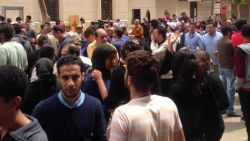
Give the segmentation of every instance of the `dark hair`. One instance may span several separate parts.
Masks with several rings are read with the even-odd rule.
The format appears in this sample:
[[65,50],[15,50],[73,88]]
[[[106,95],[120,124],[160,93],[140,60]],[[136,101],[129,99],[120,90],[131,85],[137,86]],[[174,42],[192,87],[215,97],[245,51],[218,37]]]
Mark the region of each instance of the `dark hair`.
[[159,21],[156,19],[154,19],[150,21],[150,25],[151,25],[153,29],[155,29],[159,27]]
[[223,26],[221,30],[221,34],[222,32],[223,36],[225,36],[229,33],[227,32],[232,32],[232,28],[229,26]]
[[12,24],[10,23],[12,22],[11,18],[7,18],[6,22],[7,20],[7,24],[8,23]]
[[88,27],[84,32],[84,37],[87,38],[91,35],[94,35],[94,30],[90,27]]
[[250,24],[246,24],[244,25],[243,25],[242,29],[241,27],[242,36],[248,38],[250,38]]
[[39,58],[44,58],[42,57],[48,58],[52,60],[54,57],[55,53],[55,49],[50,45],[45,45],[43,46],[39,49],[39,50],[38,54]]
[[70,44],[68,48],[68,54],[70,55],[74,55],[79,56],[80,54],[80,48],[75,46],[76,45]]
[[5,35],[6,40],[11,40],[11,39],[13,36],[13,28],[10,24],[4,23],[0,23],[0,33],[4,33]]
[[37,42],[38,47],[39,46],[43,46],[44,45],[46,40],[49,40],[49,38],[46,34],[42,34],[38,37]]
[[128,54],[136,50],[141,50],[143,49],[143,45],[137,40],[129,40],[127,41],[122,45],[121,50],[121,56],[124,60],[126,58]]
[[21,28],[20,24],[16,23],[14,24],[12,24],[12,25],[14,29],[15,34],[21,34]]
[[64,33],[65,31],[65,29],[60,25],[56,25],[52,27],[52,30],[54,30],[54,32],[59,32]]
[[16,17],[16,22],[18,20],[22,20],[21,17]]
[[46,25],[45,24],[41,24],[40,27],[42,30]]
[[81,18],[80,19],[81,22],[85,22],[85,19]]
[[135,88],[139,91],[145,92],[146,91],[151,90],[152,87],[158,82],[159,78],[159,74],[160,64],[158,60],[149,52],[142,50],[137,50],[135,51],[130,53],[127,57],[126,63],[127,67],[127,74],[132,77],[133,84]]
[[205,24],[208,25],[212,24],[214,28],[215,27],[217,26],[217,22],[209,21]]
[[116,35],[117,36],[120,38],[122,37],[123,33],[123,29],[119,27],[117,27],[114,31],[114,32]]
[[242,30],[240,29],[244,26],[243,25],[247,24],[247,20],[242,18],[240,19],[238,19],[235,23],[236,29],[238,30]]
[[161,26],[160,26],[156,29],[159,35],[160,34],[164,37],[162,38],[166,38],[166,28],[165,28]]
[[58,74],[60,74],[60,68],[65,65],[78,65],[80,68],[82,73],[83,71],[84,73],[84,68],[82,60],[81,61],[80,57],[73,55],[66,55],[68,56],[64,56],[59,59],[57,63],[57,66]]
[[5,17],[1,15],[0,16],[0,21],[5,21]]
[[27,15],[26,18],[27,19],[30,21],[32,17],[29,15]]
[[4,65],[5,66],[0,66],[0,87],[1,91],[0,92],[0,96],[2,96],[6,102],[18,96],[22,97],[23,99],[28,89],[28,79],[25,73],[20,69],[14,66]]

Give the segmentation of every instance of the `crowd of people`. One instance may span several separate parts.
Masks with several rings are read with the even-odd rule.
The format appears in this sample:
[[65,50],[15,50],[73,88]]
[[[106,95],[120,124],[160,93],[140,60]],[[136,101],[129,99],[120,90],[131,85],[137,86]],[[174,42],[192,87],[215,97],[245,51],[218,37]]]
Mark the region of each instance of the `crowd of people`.
[[[74,31],[62,21],[57,21],[53,27],[50,23],[43,23],[39,32],[35,31],[31,16],[26,16],[25,22],[18,16],[15,23],[0,15],[0,136],[2,141],[78,141],[82,140],[107,141],[217,141],[221,139],[225,129],[223,114],[228,117],[241,117],[245,122],[247,134],[250,135],[250,72],[249,68],[250,46],[250,26],[246,19],[228,20],[223,23],[210,18],[205,21],[192,22],[185,12],[178,19],[177,15],[166,12],[163,18],[149,20],[146,16],[142,22],[138,19],[134,19],[131,31],[118,19],[105,21],[93,22],[87,27],[82,17]],[[235,92],[239,93],[242,115],[236,113],[234,107]]]

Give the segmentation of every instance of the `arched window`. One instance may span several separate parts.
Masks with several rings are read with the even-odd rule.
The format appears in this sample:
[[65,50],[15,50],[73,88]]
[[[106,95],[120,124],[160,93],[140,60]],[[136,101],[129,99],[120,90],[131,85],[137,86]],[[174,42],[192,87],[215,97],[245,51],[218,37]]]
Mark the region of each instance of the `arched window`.
[[146,12],[146,16],[150,22],[150,11],[148,9]]

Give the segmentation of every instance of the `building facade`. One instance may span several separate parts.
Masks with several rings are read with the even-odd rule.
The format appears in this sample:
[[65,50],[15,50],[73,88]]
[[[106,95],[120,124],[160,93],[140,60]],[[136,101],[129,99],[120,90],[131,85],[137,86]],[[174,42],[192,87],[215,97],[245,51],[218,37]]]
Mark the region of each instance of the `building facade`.
[[[163,17],[164,13],[166,9],[172,14],[180,15],[181,12],[185,12],[195,20],[203,19],[207,19],[213,12],[213,2],[210,0],[152,0],[44,0],[47,8],[47,11],[52,21],[58,19],[68,21],[71,15],[77,15],[86,19],[87,21],[99,19],[106,19],[108,18],[125,20],[130,21],[137,18],[141,19],[146,16],[150,18],[150,19]],[[10,18],[14,21],[17,16],[23,17],[23,18],[27,15],[31,15],[33,21],[41,22],[41,11],[38,0],[0,0],[0,14]],[[250,19],[250,15],[249,0],[247,3],[240,6],[241,16],[245,18]],[[232,4],[231,0],[226,0],[227,8],[226,17],[230,17],[232,13],[236,13],[236,5]]]

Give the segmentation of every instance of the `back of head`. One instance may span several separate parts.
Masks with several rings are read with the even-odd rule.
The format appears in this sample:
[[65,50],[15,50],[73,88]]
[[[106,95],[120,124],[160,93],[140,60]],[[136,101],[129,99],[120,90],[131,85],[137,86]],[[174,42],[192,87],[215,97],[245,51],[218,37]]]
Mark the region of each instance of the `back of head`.
[[158,34],[162,35],[163,38],[166,38],[166,32],[167,34],[166,28],[165,28],[161,26],[160,25],[157,29]]
[[66,55],[68,56],[64,56],[62,57],[58,60],[57,65],[58,74],[60,74],[60,69],[62,66],[69,65],[78,65],[80,68],[82,73],[84,72],[84,68],[82,60],[81,61],[80,57],[73,55]]
[[51,60],[47,58],[40,58],[35,64],[36,69],[36,73],[39,78],[40,78],[47,75],[47,76],[52,74],[53,72],[53,64]]
[[115,28],[114,32],[118,38],[121,38],[123,34],[123,29],[119,27]]
[[10,24],[4,23],[0,23],[0,34],[3,33],[4,33],[6,41],[7,40],[11,40],[11,39],[13,36],[13,28]]
[[75,46],[76,45],[70,44],[68,48],[68,53],[69,55],[73,55],[80,56],[80,48]]
[[131,77],[132,83],[137,91],[145,92],[150,91],[153,86],[158,82],[159,78],[159,74],[160,64],[158,60],[149,52],[142,50],[137,50],[135,51],[130,53],[127,57],[126,63],[127,69],[127,76],[125,77],[129,76]]
[[249,39],[250,39],[250,24],[247,24],[243,25],[242,30],[241,28],[242,36]]
[[6,102],[18,96],[19,96],[22,98],[24,98],[28,88],[28,80],[26,75],[25,72],[14,66],[10,66],[6,65],[7,66],[0,66],[0,87],[1,91],[0,92],[0,96],[3,97]]
[[226,25],[227,26],[223,26],[221,30],[221,32],[223,35],[224,36],[228,35],[228,32],[232,33],[230,32],[232,32],[232,28],[231,27]]
[[240,31],[243,26],[243,25],[247,24],[247,20],[242,18],[240,19],[238,19],[235,23],[236,29]]
[[58,32],[65,33],[65,28],[64,30],[63,26],[59,25],[55,25],[55,27],[54,25],[52,29],[54,32]]
[[93,28],[89,27],[84,31],[84,37],[87,38],[91,35],[94,35],[94,31]]
[[51,60],[53,60],[55,55],[55,50],[52,46],[48,45],[44,45],[46,46],[42,46],[39,50],[38,54],[39,58],[44,58],[42,57],[49,58]]
[[20,24],[15,23],[15,24],[12,25],[14,29],[15,34],[21,34],[21,28]]
[[159,27],[159,21],[156,19],[154,19],[150,21],[150,24],[153,29],[155,29]]
[[205,64],[203,65],[202,66],[203,71],[205,71],[205,72],[209,70],[210,68],[211,63],[210,59],[211,61],[209,53],[205,51],[200,50],[196,52],[195,51],[195,56],[197,61],[200,63]]
[[126,59],[127,55],[132,52],[136,50],[141,50],[143,49],[143,45],[139,42],[141,41],[135,40],[127,40],[129,41],[125,42],[121,48],[121,57],[124,59]]

